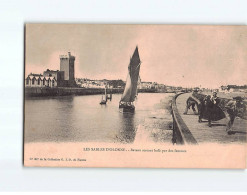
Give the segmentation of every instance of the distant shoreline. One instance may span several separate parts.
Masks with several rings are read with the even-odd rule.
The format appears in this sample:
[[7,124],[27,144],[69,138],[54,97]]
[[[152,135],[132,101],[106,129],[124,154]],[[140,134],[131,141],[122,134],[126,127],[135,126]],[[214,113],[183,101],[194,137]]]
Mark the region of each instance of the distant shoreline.
[[[232,99],[233,97],[240,96],[245,99],[247,98],[247,93],[243,92],[233,92],[227,93],[221,92],[217,92],[217,96],[220,98]],[[212,95],[212,93],[207,93],[203,92],[203,94],[208,95]]]

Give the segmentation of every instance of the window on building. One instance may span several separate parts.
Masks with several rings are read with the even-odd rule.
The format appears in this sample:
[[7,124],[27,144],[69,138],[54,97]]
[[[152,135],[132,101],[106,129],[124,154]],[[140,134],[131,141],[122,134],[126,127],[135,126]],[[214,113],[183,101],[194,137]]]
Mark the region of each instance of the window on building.
[[45,85],[45,78],[43,81],[43,85]]
[[52,81],[52,85],[54,88],[54,85],[55,81],[53,79]]
[[29,79],[26,79],[26,83],[28,86],[29,82]]
[[38,85],[40,85],[40,79],[38,79]]
[[34,86],[35,80],[35,78],[32,79],[32,83]]

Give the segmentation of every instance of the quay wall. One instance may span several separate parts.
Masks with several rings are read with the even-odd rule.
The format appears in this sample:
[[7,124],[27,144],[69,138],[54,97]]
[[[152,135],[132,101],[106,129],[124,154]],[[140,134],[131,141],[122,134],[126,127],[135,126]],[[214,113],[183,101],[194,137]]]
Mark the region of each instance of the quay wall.
[[[53,88],[45,87],[26,87],[25,90],[25,96],[28,97],[34,97],[53,96],[57,96],[76,95],[89,95],[104,94],[105,90],[106,89],[98,88],[79,88],[59,87]],[[115,88],[111,89],[107,89],[107,93],[117,94],[118,93],[123,93],[123,89],[121,88]],[[138,93],[158,93],[156,90],[152,89],[140,89],[139,88]]]
[[197,142],[196,139],[195,139],[187,126],[180,115],[178,111],[177,105],[176,104],[176,100],[178,96],[183,94],[184,93],[179,93],[174,96],[172,100],[172,109],[173,127],[173,136],[172,140],[173,144],[189,144],[193,145],[198,143]]
[[[25,88],[25,96],[28,97],[34,97],[53,96],[57,96],[76,95],[89,95],[104,94],[105,90],[100,88],[95,88],[91,89],[87,88],[77,88],[61,87],[53,88],[43,87],[45,88],[37,87],[31,87],[29,88]],[[116,93],[122,93],[123,91],[123,89],[111,89],[111,93],[115,94]],[[107,92],[110,92],[108,88]]]

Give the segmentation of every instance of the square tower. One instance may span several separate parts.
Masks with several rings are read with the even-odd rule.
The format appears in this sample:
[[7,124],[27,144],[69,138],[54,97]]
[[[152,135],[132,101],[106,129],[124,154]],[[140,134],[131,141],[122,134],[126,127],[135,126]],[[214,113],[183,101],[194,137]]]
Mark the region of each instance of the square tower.
[[68,55],[60,55],[60,71],[64,71],[64,80],[70,81],[74,81],[74,66],[75,56],[72,56],[70,52],[68,52]]

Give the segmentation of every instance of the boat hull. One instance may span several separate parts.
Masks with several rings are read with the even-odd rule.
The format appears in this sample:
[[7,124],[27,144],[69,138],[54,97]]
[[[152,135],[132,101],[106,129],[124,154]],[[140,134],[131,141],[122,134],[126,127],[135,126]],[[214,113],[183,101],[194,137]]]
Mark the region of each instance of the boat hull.
[[100,103],[101,105],[106,104],[106,101],[101,101]]
[[133,113],[135,111],[135,107],[133,106],[124,106],[123,108],[123,112],[128,112]]
[[120,104],[119,107],[120,108],[124,108],[125,106]]

